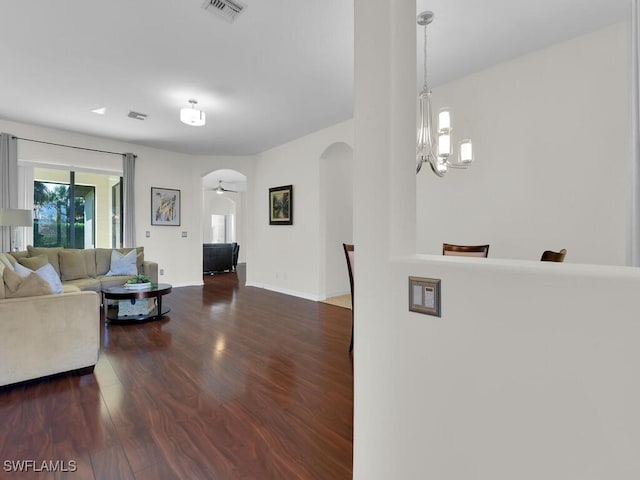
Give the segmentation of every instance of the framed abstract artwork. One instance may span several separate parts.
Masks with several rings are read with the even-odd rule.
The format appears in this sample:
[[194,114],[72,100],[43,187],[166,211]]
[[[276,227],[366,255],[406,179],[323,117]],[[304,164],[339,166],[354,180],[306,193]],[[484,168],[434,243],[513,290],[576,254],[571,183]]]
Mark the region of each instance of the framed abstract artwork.
[[286,186],[269,188],[269,225],[293,225],[293,189],[291,184]]
[[180,226],[180,190],[161,188],[155,187],[151,187],[151,225]]

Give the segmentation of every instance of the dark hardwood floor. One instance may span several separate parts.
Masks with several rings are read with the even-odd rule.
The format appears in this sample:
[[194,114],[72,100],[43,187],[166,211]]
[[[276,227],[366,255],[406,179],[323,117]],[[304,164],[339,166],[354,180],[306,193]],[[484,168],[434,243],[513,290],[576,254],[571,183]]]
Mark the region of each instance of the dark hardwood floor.
[[[352,478],[353,370],[349,348],[351,313],[347,309],[244,286],[244,271],[240,265],[238,272],[205,277],[205,287],[177,287],[163,300],[172,310],[163,320],[137,324],[103,326],[101,354],[93,375],[66,376],[0,389],[0,478],[134,479],[139,480],[178,479],[335,480]],[[33,460],[37,468],[30,467],[29,472],[8,472],[19,460]],[[45,471],[57,462],[57,473]]]

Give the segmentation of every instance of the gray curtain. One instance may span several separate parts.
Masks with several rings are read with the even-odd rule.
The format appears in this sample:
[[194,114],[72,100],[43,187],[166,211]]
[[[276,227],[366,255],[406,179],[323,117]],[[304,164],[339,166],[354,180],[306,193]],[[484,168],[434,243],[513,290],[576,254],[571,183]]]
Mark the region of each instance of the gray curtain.
[[130,152],[123,154],[123,204],[124,226],[124,247],[132,248],[136,246],[135,217],[135,197],[134,193],[135,177],[135,164],[136,156]]
[[[17,154],[17,138],[10,134],[6,133],[0,133],[0,208],[18,208],[18,177]],[[0,251],[5,252],[11,251],[11,227],[0,227]]]

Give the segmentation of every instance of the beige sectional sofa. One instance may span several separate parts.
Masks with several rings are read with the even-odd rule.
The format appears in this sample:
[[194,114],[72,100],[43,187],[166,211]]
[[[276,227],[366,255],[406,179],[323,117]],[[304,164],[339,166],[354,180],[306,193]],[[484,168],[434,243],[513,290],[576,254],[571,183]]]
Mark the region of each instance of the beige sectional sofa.
[[[83,291],[94,291],[99,293],[101,289],[124,284],[132,275],[109,275],[113,249],[102,248],[90,249],[66,249],[61,247],[51,248],[39,248],[28,246],[26,251],[16,252],[11,252],[11,256],[15,258],[18,262],[34,270],[41,264],[36,259],[50,263],[58,274],[64,287],[74,286]],[[147,275],[153,283],[158,283],[158,264],[154,262],[144,260],[144,247],[136,247],[136,253],[137,273]],[[133,249],[115,249],[122,254],[128,253]]]
[[[123,284],[132,276],[122,275],[108,275],[111,265],[112,249],[90,249],[82,250],[55,248],[48,249],[30,247],[24,252],[0,253],[0,387],[56,374],[74,371],[81,373],[92,371],[97,361],[100,344],[100,288]],[[46,261],[42,269],[55,270],[62,286],[62,293],[52,294],[51,286],[35,273],[30,273],[25,277],[18,277],[19,264],[35,272]],[[137,272],[148,276],[157,284],[157,263],[145,261],[143,247],[138,247],[136,257]],[[126,253],[131,249],[121,249],[121,253]]]

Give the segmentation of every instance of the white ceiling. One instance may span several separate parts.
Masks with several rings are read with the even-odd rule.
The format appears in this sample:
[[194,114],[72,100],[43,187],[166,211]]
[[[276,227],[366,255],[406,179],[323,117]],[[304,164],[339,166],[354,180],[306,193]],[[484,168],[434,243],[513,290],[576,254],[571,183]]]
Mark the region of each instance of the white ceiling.
[[[38,0],[22,1],[0,0],[0,72],[0,118],[72,131],[191,154],[234,155],[252,154],[353,117],[353,0],[242,0],[249,5],[232,25],[201,8],[204,0]],[[429,28],[429,79],[432,87],[505,60],[625,19],[630,13],[630,0],[417,0],[417,11],[432,10],[437,17]],[[179,111],[193,97],[207,114],[207,126],[191,127],[179,122]],[[421,30],[418,35],[418,84],[422,84]],[[129,110],[149,114],[145,122],[127,117]],[[89,112],[95,107],[107,107],[105,116]]]

